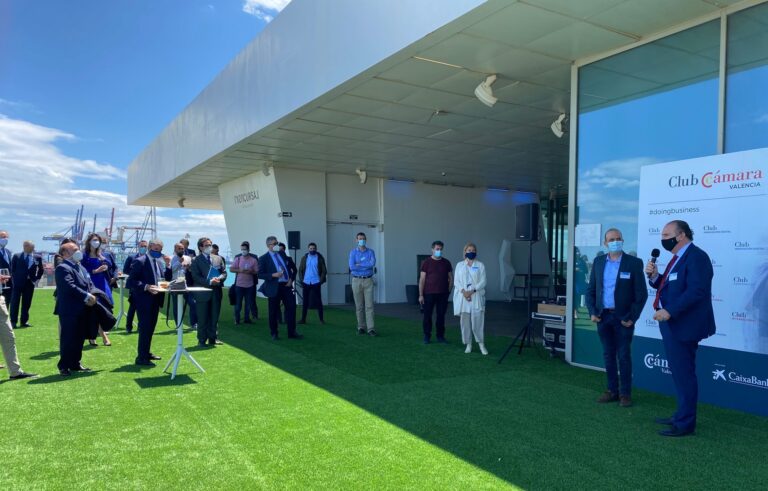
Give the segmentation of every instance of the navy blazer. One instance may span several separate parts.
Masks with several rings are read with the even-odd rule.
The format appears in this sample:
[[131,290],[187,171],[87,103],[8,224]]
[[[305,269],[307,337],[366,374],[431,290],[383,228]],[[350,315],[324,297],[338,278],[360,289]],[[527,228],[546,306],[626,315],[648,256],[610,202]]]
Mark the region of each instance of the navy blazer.
[[[278,271],[269,252],[268,252],[260,257],[259,258],[259,272],[260,278],[264,280],[258,290],[260,292],[267,297],[271,298],[278,295],[279,283],[279,278],[273,278],[272,275]],[[288,262],[288,258],[284,253],[280,253],[281,257],[287,268],[290,280],[294,280],[295,276],[292,276]]]
[[68,261],[63,261],[55,268],[56,292],[56,302],[54,312],[55,315],[76,317],[80,315],[86,306],[85,302],[90,291],[96,289],[85,269],[78,265],[74,265]]
[[[634,324],[640,316],[648,297],[648,292],[645,284],[644,265],[641,259],[623,253],[619,265],[619,271],[614,292],[615,315],[624,321],[631,320]],[[595,258],[593,265],[585,298],[585,302],[590,315],[600,316],[604,308],[603,301],[603,283],[605,267],[608,254]]]
[[[682,257],[677,261],[661,289],[660,299],[662,308],[668,311],[671,317],[666,323],[671,333],[680,341],[699,341],[712,335],[716,332],[716,328],[712,302],[712,292],[713,268],[709,256],[701,249],[691,243]],[[651,287],[658,288],[662,276],[660,274],[655,281],[648,281]]]
[[[150,255],[143,255],[134,259],[131,264],[131,270],[127,281],[127,285],[135,299],[142,298],[143,295],[150,295],[155,296],[145,290],[146,285],[157,285]],[[170,281],[172,277],[172,271],[170,267],[161,268],[164,280]]]
[[11,272],[13,283],[20,286],[24,286],[27,280],[33,283],[37,282],[44,275],[44,269],[41,256],[33,254],[33,265],[30,267],[24,259],[24,253],[20,253],[13,254],[11,262]]

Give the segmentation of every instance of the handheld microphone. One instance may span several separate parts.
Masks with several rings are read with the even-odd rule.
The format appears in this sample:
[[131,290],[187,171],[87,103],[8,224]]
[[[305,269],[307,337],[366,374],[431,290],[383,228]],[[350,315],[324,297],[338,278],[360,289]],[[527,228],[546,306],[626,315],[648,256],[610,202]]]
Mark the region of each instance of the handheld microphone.
[[[651,263],[655,264],[657,260],[657,259],[660,255],[660,250],[656,248],[654,248],[651,252]],[[652,277],[650,276],[652,275],[648,274],[648,278]]]

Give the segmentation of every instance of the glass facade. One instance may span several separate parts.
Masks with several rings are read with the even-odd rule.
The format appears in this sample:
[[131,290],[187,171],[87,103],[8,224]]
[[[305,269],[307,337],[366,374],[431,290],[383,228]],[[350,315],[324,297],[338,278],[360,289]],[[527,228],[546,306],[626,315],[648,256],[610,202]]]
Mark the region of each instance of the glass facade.
[[715,20],[582,67],[579,72],[575,258],[573,341],[572,362],[603,367],[601,344],[583,302],[594,257],[604,253],[603,235],[608,228],[614,227],[622,230],[626,252],[646,258],[650,251],[637,251],[638,200],[640,169],[645,165],[717,154],[719,81],[720,21]]
[[[584,306],[584,299],[594,258],[605,251],[602,242],[604,232],[613,226],[623,231],[626,251],[646,260],[650,251],[637,251],[638,198],[640,169],[646,165],[717,154],[720,128],[726,153],[768,147],[768,2],[727,15],[725,72],[721,74],[721,19],[717,19],[581,67],[578,76],[578,124],[575,227],[574,281],[571,287],[574,295],[572,362],[602,368],[602,349],[594,326]],[[719,112],[721,77],[725,77],[723,112]]]
[[765,93],[768,89],[768,4],[762,4],[733,14],[728,18],[727,41],[727,58],[725,141],[725,152],[731,152],[768,147],[768,97]]

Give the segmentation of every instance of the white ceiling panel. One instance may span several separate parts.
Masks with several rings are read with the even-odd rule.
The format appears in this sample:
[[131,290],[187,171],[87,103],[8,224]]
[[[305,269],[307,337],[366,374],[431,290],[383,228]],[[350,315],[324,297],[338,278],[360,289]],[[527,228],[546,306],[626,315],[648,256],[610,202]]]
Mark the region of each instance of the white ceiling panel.
[[588,18],[603,11],[626,1],[627,0],[527,0],[527,3],[546,9],[555,11],[567,15],[582,19]]
[[634,34],[639,37],[646,33],[656,32],[688,20],[717,10],[716,6],[700,0],[634,0],[624,2],[591,17],[590,21],[614,28],[620,31]]
[[575,60],[584,57],[597,51],[607,51],[634,41],[634,39],[584,22],[577,22],[557,31],[548,34],[534,41],[528,45],[531,49],[557,57],[571,60]]
[[561,29],[573,23],[575,19],[522,3],[516,3],[496,13],[465,30],[470,34],[488,39],[495,40],[513,46],[524,46],[550,32]]

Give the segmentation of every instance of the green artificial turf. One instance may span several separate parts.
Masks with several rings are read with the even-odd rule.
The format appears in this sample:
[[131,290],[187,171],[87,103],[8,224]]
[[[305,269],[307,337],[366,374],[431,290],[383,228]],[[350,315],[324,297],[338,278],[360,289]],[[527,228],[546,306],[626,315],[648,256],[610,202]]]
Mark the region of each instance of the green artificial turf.
[[[325,326],[320,326],[313,311],[301,341],[287,340],[271,341],[265,319],[267,305],[260,304],[262,319],[252,326],[234,326],[229,306],[222,313],[221,336],[226,346],[191,351],[207,372],[199,373],[184,359],[176,381],[162,373],[162,366],[173,351],[176,337],[160,320],[152,350],[165,358],[157,368],[141,369],[133,366],[137,338],[122,329],[112,334],[113,347],[86,348],[82,362],[96,371],[63,379],[56,373],[57,335],[50,291],[36,292],[30,328],[17,330],[17,344],[24,369],[43,375],[32,381],[4,381],[0,386],[2,406],[0,441],[0,482],[3,489],[455,489],[765,489],[767,484],[768,424],[767,419],[701,404],[697,436],[677,439],[661,438],[653,417],[670,415],[675,405],[671,398],[637,390],[635,407],[627,409],[594,403],[604,384],[602,373],[571,367],[535,349],[512,355],[501,365],[495,363],[509,338],[488,339],[491,356],[465,355],[456,332],[449,332],[450,345],[421,345],[420,327],[414,322],[377,318],[378,339],[355,334],[354,313],[328,308]],[[185,333],[186,346],[196,346],[195,334]]]

